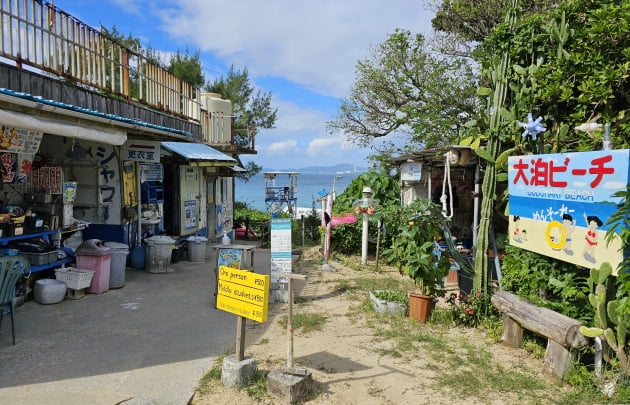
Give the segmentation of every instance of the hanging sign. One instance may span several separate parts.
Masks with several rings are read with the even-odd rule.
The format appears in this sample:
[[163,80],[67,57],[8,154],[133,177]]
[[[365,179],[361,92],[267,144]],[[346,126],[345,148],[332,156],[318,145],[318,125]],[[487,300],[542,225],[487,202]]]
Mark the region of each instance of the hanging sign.
[[621,239],[616,237],[608,244],[606,240],[606,231],[611,227],[607,223],[621,202],[621,197],[612,197],[616,191],[625,191],[629,176],[629,150],[616,150],[518,156],[510,157],[508,163],[509,221],[509,240],[512,245],[584,267],[597,268],[604,262],[609,262],[614,270],[622,260]]
[[2,126],[0,129],[0,151],[18,153],[22,153],[34,155],[38,151],[42,138],[43,133],[25,129]]
[[218,276],[217,297],[216,308],[259,322],[266,322],[268,315],[269,290],[270,280],[270,276],[259,274],[244,270],[233,269],[232,267],[220,266]]
[[153,163],[160,163],[160,142],[156,141],[136,140],[128,139],[123,145],[121,149],[122,153],[121,161],[133,161]]

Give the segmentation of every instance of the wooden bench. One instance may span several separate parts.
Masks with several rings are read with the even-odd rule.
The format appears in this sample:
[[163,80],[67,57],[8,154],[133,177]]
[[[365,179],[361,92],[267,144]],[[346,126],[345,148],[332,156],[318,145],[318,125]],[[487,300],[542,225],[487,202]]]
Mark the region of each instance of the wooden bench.
[[543,372],[562,378],[566,375],[575,359],[575,351],[570,350],[583,347],[589,344],[589,339],[580,333],[579,329],[582,324],[574,319],[549,309],[540,307],[521,299],[515,295],[505,291],[498,291],[493,294],[491,301],[496,308],[502,313],[504,326],[503,333],[501,340],[504,345],[517,348],[521,346],[523,338],[523,330],[525,329],[547,338],[548,340],[543,367]]

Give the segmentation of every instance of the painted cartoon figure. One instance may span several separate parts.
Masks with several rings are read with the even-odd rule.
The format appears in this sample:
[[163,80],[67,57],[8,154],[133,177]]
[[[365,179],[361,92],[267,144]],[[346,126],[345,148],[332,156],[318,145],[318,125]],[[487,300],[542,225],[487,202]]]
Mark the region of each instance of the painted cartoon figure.
[[513,218],[514,225],[515,227],[512,238],[514,242],[519,242],[519,244],[522,240],[522,236],[520,228],[519,230],[520,216],[515,215]]
[[585,213],[584,215],[587,225],[587,232],[585,238],[585,246],[583,254],[584,259],[592,263],[596,262],[595,255],[595,249],[598,243],[597,228],[603,224],[601,220],[596,216],[587,216]]
[[568,255],[573,255],[572,244],[572,240],[571,236],[575,229],[576,222],[570,214],[564,214],[562,218],[562,222],[564,227],[565,233],[565,245],[563,251]]

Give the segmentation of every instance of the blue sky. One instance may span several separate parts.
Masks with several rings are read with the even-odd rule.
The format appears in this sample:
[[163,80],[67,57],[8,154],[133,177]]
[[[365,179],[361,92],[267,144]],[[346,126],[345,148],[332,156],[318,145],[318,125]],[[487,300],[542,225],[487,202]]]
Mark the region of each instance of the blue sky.
[[372,50],[397,28],[429,35],[431,14],[422,0],[319,0],[314,1],[284,0],[255,1],[231,0],[54,0],[56,6],[96,29],[101,25],[110,28],[115,25],[119,32],[140,38],[143,44],[166,54],[188,49],[192,52],[199,50],[207,81],[226,75],[231,64],[238,70],[247,68],[253,85],[264,92],[272,92],[272,105],[278,108],[277,128],[261,132],[256,139],[257,155],[243,155],[244,162],[253,161],[267,169],[299,168],[316,165],[329,166],[344,163],[366,166],[365,158],[371,151],[351,145],[341,133],[330,134],[325,124],[334,118],[341,100],[348,95],[353,82],[357,61],[367,58]]

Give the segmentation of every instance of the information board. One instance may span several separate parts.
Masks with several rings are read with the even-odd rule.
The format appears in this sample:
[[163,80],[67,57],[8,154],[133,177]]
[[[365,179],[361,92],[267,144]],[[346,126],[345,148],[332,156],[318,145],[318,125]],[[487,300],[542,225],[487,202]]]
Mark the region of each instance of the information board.
[[[291,233],[291,218],[271,218],[271,273],[291,273],[292,271]],[[276,283],[280,280],[275,276],[272,277],[272,282]]]
[[259,322],[266,322],[268,315],[268,309],[270,276],[259,274],[244,270],[235,269],[225,266],[220,266],[218,274],[218,284],[216,308]]

